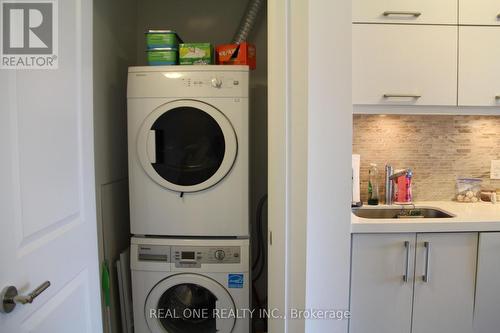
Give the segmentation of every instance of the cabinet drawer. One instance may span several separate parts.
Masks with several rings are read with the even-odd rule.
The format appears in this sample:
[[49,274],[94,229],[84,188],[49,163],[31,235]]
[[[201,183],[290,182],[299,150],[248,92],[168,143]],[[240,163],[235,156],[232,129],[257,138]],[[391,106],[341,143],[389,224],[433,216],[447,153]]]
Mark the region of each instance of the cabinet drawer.
[[[457,24],[458,5],[456,0],[375,0],[353,0],[353,22],[368,23],[397,23],[420,24]],[[475,0],[468,0],[472,2]]]
[[500,25],[500,2],[497,0],[459,0],[459,24],[480,25]]
[[[418,105],[457,105],[457,49],[458,27],[445,26],[388,25],[354,24],[353,29],[353,104]],[[398,95],[409,96],[400,98]]]
[[500,27],[481,27],[470,26],[459,28],[460,45],[459,46],[459,90],[458,97],[459,105],[464,106],[500,106]]

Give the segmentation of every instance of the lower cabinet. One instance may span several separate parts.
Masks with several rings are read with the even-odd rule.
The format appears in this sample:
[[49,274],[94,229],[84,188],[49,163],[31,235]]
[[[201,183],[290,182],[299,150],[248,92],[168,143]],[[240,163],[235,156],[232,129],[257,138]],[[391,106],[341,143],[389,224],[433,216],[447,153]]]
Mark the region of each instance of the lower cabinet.
[[411,234],[353,234],[352,247],[351,299],[351,309],[350,332],[355,333],[471,333],[473,324],[474,300],[478,233],[413,233]]
[[495,232],[493,233],[480,233],[479,240],[479,249],[477,275],[476,301],[474,323],[474,333],[492,333],[500,331],[500,233]]
[[477,233],[447,233],[443,234],[417,234],[417,247],[414,296],[412,333],[471,333],[473,321],[475,284],[477,252]]

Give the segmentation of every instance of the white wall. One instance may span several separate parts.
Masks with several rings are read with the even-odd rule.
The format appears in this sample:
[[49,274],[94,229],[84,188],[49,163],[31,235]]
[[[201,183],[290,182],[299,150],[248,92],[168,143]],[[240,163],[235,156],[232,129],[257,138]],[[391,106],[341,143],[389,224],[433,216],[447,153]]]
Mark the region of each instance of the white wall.
[[[309,118],[308,146],[309,150],[308,177],[307,263],[307,280],[306,303],[307,308],[325,309],[349,309],[350,239],[351,166],[352,124],[351,79],[351,0],[318,0],[309,2]],[[306,324],[306,332],[347,332],[347,321],[309,320]]]
[[[99,236],[99,242],[100,262],[108,261],[111,277],[111,316],[113,332],[120,332],[120,311],[116,270],[114,264],[122,250],[130,245],[128,192],[126,96],[127,74],[128,66],[136,64],[136,22],[137,0],[114,0],[102,1],[94,1],[93,33],[94,55],[94,125],[97,217]],[[111,332],[106,315],[103,315],[105,332]]]

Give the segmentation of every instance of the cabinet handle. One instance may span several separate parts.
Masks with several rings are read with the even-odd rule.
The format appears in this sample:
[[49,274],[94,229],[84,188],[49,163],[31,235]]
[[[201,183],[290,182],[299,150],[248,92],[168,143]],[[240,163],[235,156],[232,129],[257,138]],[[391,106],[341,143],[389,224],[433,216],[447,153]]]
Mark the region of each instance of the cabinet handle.
[[429,282],[430,276],[430,269],[429,265],[430,257],[430,242],[424,242],[424,246],[426,249],[425,271],[424,275],[422,277],[423,281],[427,283]]
[[421,95],[411,94],[384,94],[383,97],[386,98],[409,98],[418,99],[422,97]]
[[385,11],[384,13],[383,11],[383,16],[389,16],[393,15],[398,16],[409,16],[418,17],[422,15],[422,13],[421,12],[403,11]]
[[403,276],[403,280],[405,283],[408,282],[409,266],[410,263],[409,260],[410,245],[409,241],[405,241],[404,244],[404,245],[406,252],[406,256],[405,261],[406,259],[405,266],[405,272]]

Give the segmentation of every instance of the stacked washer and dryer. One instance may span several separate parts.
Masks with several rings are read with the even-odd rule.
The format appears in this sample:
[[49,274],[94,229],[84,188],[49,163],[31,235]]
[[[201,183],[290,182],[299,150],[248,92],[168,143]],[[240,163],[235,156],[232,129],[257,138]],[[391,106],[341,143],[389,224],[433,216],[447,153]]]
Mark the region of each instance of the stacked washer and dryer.
[[249,333],[250,321],[245,310],[250,308],[249,199],[249,93],[248,66],[166,66],[162,67],[133,67],[129,68],[127,96],[131,230],[131,261],[135,333],[163,332],[172,333]]

